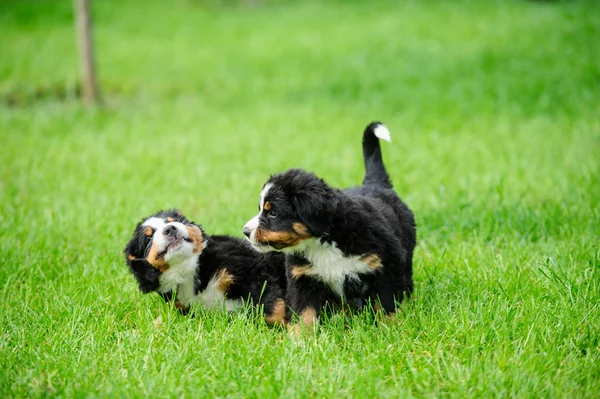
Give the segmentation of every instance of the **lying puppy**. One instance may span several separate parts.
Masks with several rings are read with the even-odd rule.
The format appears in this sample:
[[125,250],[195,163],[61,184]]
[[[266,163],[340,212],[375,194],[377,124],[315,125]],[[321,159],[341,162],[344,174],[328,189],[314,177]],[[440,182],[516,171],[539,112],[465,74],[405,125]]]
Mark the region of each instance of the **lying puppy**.
[[416,226],[413,214],[393,190],[382,159],[379,138],[390,140],[389,132],[385,125],[376,122],[366,126],[363,137],[363,153],[366,172],[361,186],[342,190],[335,189],[313,174],[299,169],[293,169],[271,176],[260,193],[259,214],[246,224],[243,231],[253,246],[261,252],[280,251],[286,253],[288,322],[293,313],[306,325],[312,325],[325,302],[363,303],[372,299],[375,309],[394,313],[397,301],[410,296],[413,289],[412,272],[412,259],[416,241]]
[[159,211],[136,225],[133,236],[124,250],[126,261],[130,270],[139,283],[139,289],[144,293],[156,291],[167,301],[175,300],[176,307],[186,314],[192,304],[199,304],[207,308],[218,308],[232,310],[245,307],[245,300],[249,299],[255,304],[264,306],[265,319],[270,325],[283,322],[286,308],[284,300],[286,280],[283,254],[258,254],[245,240],[227,236],[207,236],[200,226],[189,220],[177,210]]

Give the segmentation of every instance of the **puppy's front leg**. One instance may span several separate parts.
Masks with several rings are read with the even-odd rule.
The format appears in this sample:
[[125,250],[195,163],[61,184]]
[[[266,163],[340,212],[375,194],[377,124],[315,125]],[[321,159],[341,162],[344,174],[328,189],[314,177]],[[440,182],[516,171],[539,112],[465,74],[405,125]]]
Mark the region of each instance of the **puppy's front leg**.
[[292,281],[288,281],[288,299],[289,307],[287,320],[290,322],[288,330],[291,336],[298,337],[305,333],[313,333],[321,310],[322,302],[322,289],[316,289],[312,286],[316,283],[313,279],[303,277]]
[[183,304],[176,299],[176,295],[171,291],[169,291],[164,293],[159,293],[162,298],[168,303],[172,302],[174,298],[175,300],[175,306],[179,313],[183,315],[184,316],[186,316],[189,312],[190,307],[186,305]]
[[309,271],[312,267],[305,259],[295,256],[287,256],[287,268],[288,284],[287,301],[289,305],[288,312],[286,319],[290,322],[288,331],[292,337],[300,337],[304,332],[314,332],[315,326],[322,307],[323,295],[325,288],[323,284],[311,277]]

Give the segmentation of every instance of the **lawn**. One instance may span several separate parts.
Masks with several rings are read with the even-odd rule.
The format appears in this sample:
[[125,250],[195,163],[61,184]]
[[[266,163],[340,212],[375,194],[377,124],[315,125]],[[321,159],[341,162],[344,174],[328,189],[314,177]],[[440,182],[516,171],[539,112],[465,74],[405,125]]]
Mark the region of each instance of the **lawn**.
[[[600,372],[600,4],[593,1],[266,1],[254,6],[215,1],[102,0],[94,3],[97,60],[104,106],[87,110],[77,102],[78,70],[71,2],[4,0],[0,9],[0,335],[0,396],[5,397],[402,397],[599,397]],[[337,187],[359,184],[363,175],[360,142],[362,128],[372,120],[383,120],[391,130],[392,142],[383,144],[384,159],[397,191],[416,214],[419,243],[414,257],[415,295],[393,318],[376,324],[370,314],[324,316],[315,335],[294,343],[283,330],[270,328],[249,312],[226,315],[198,311],[194,318],[184,318],[154,295],[141,295],[120,253],[139,219],[159,209],[177,207],[211,233],[241,234],[242,225],[256,213],[259,190],[270,174],[293,166],[309,169]]]

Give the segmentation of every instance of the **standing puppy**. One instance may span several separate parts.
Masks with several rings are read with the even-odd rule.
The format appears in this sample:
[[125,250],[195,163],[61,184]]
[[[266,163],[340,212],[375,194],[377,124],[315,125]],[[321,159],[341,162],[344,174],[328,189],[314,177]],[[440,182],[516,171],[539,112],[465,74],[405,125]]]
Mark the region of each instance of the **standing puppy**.
[[292,169],[272,176],[263,187],[260,197],[259,214],[244,226],[244,233],[255,248],[261,252],[280,251],[286,253],[288,321],[296,314],[304,325],[313,325],[325,302],[360,302],[373,299],[375,309],[394,313],[397,302],[410,295],[413,289],[412,272],[412,259],[416,241],[416,227],[413,214],[393,190],[382,159],[379,138],[390,140],[389,130],[383,124],[376,122],[366,126],[363,137],[363,153],[366,172],[361,186],[342,190],[333,188],[313,174],[299,169]]
[[167,301],[175,300],[175,306],[185,314],[193,304],[197,304],[206,308],[234,310],[245,306],[245,301],[250,300],[254,305],[264,305],[265,319],[269,324],[283,323],[285,313],[285,292],[286,278],[284,272],[284,256],[280,254],[259,254],[245,240],[229,236],[207,235],[200,226],[189,220],[178,210],[159,211],[141,221],[136,227],[133,236],[124,249],[125,258],[130,270],[138,282],[140,290],[144,293],[157,292]]

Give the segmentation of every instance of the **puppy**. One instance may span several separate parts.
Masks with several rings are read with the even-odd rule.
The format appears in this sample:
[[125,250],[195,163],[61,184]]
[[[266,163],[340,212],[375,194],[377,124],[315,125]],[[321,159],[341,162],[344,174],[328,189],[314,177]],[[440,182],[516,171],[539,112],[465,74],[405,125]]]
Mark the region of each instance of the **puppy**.
[[185,314],[194,303],[208,308],[233,310],[244,307],[246,300],[251,300],[253,304],[263,306],[266,321],[270,324],[277,324],[283,322],[285,314],[285,291],[286,281],[284,256],[280,254],[261,254],[256,252],[246,240],[227,236],[208,236],[200,226],[189,220],[178,210],[160,211],[138,223],[131,239],[124,250],[127,265],[139,284],[139,289],[144,293],[157,292],[167,301],[174,300],[177,308]]
[[416,241],[416,226],[413,214],[393,190],[391,181],[382,160],[379,138],[390,140],[389,130],[382,124],[374,121],[364,129],[362,145],[366,173],[361,186],[342,190],[333,188],[313,174],[299,169],[293,169],[271,176],[260,193],[259,213],[244,226],[243,232],[255,248],[262,252],[280,251],[286,253],[287,293],[287,321],[295,314],[304,325],[313,325],[325,302],[364,303],[371,300],[376,311],[395,312],[397,302],[409,297],[413,290],[412,259]]

